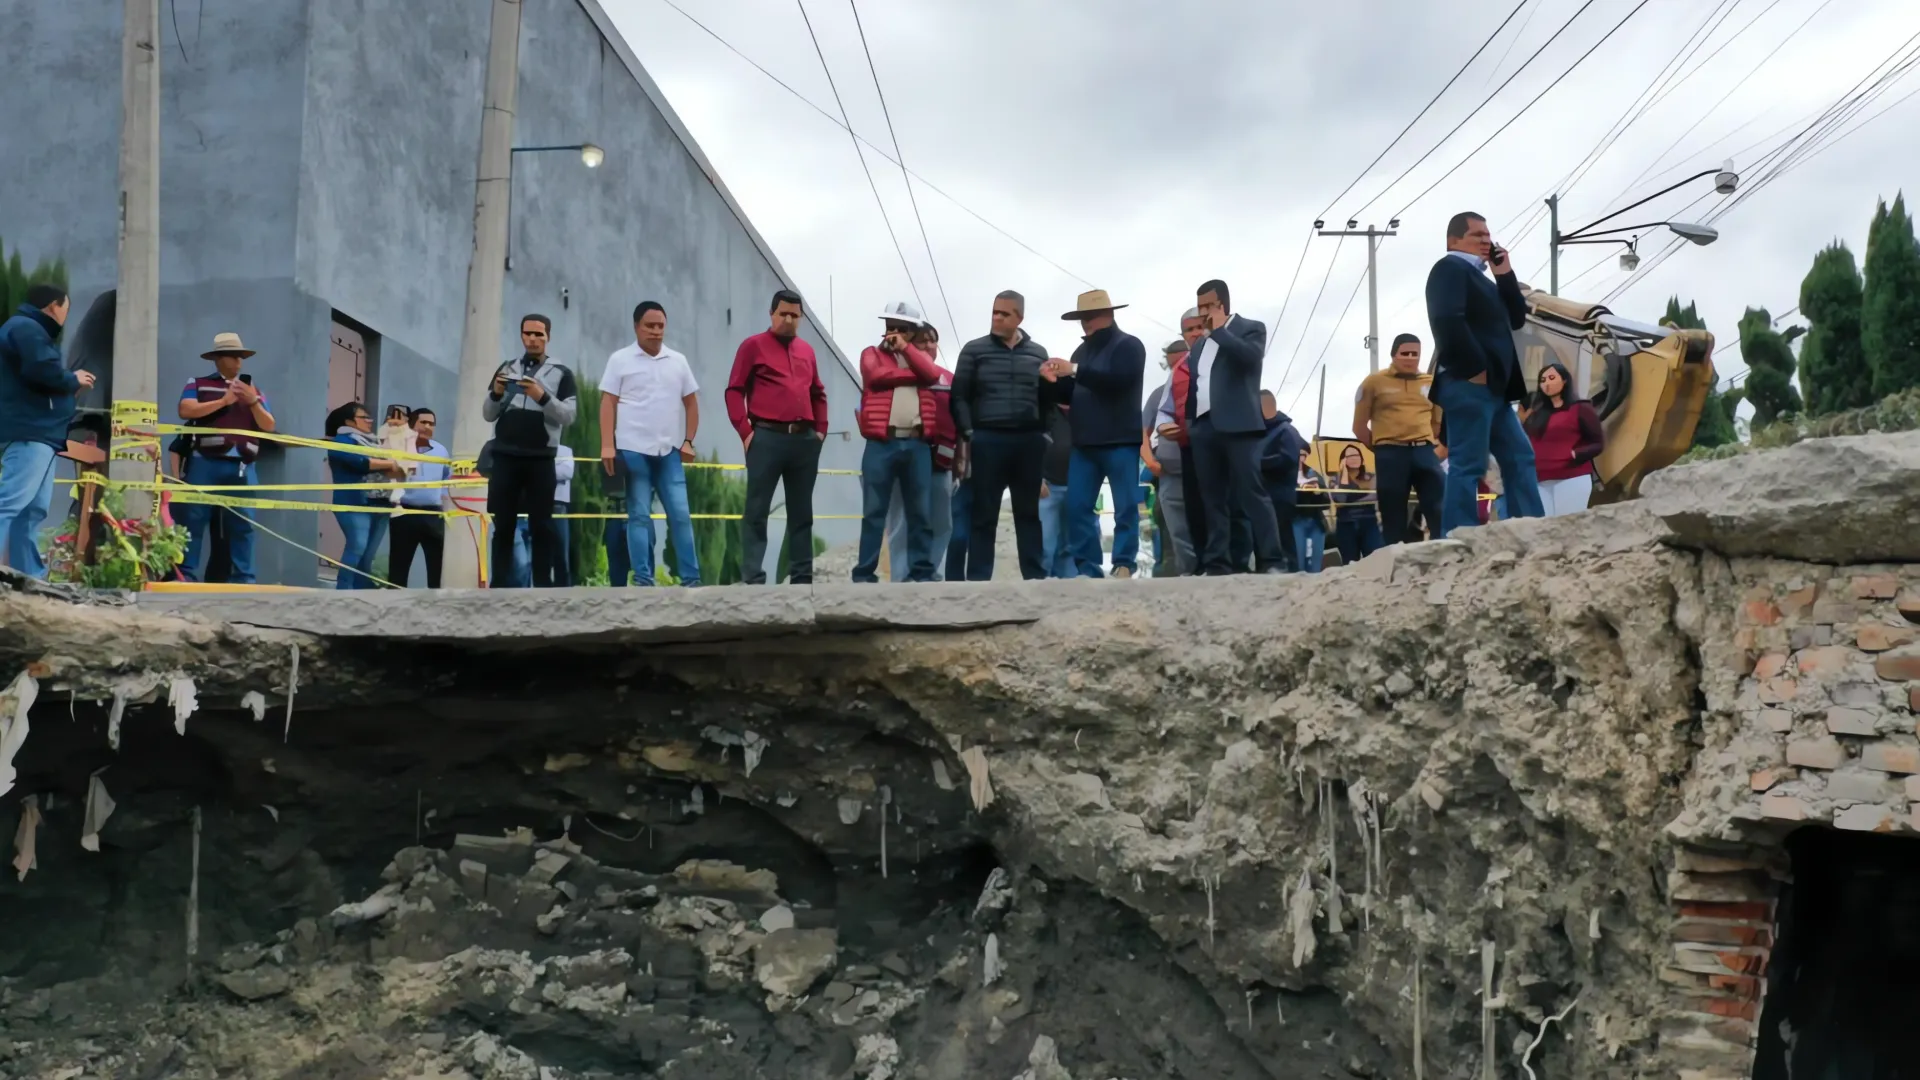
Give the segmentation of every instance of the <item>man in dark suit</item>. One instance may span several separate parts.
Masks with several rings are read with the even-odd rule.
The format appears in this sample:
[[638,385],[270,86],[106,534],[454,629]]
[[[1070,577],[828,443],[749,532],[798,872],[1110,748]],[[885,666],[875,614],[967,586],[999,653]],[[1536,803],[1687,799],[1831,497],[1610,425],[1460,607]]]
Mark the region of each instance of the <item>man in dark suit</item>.
[[1510,405],[1525,396],[1526,388],[1513,336],[1525,323],[1528,309],[1506,251],[1494,244],[1483,216],[1468,212],[1454,215],[1447,228],[1447,253],[1432,267],[1426,287],[1426,302],[1436,350],[1432,395],[1445,417],[1448,470],[1441,526],[1442,536],[1456,528],[1477,524],[1477,488],[1486,471],[1489,452],[1499,464],[1511,517],[1538,517],[1544,514],[1537,483],[1532,446]]
[[1189,356],[1191,375],[1183,408],[1187,418],[1194,477],[1205,515],[1205,550],[1199,555],[1204,575],[1223,575],[1233,572],[1231,556],[1231,508],[1237,503],[1252,525],[1256,571],[1263,573],[1284,573],[1284,555],[1277,522],[1263,483],[1259,455],[1266,428],[1258,394],[1266,339],[1265,324],[1231,313],[1228,285],[1216,279],[1199,286],[1196,305],[1207,335],[1194,345]]

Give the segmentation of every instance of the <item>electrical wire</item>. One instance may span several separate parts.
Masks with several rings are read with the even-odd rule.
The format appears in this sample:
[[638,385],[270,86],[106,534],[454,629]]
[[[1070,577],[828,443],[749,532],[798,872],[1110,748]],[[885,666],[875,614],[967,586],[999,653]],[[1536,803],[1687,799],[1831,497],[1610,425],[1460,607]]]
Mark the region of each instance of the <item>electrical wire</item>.
[[1300,336],[1277,385],[1284,386],[1311,326],[1311,321],[1325,292],[1327,285],[1331,280],[1333,268],[1336,264],[1339,252],[1343,246],[1346,236],[1341,236],[1336,246],[1312,306],[1310,308]]
[[1577,10],[1497,88],[1477,105],[1436,143],[1349,217],[1356,218],[1395,187],[1443,146],[1502,92],[1553,44],[1593,4],[1594,0],[1585,0]]
[[[1312,385],[1312,378],[1316,370],[1324,368],[1327,356],[1333,342],[1338,336],[1340,329],[1366,281],[1366,274],[1363,270],[1356,283],[1354,288],[1336,320],[1327,341],[1315,363],[1308,371],[1301,387],[1289,407],[1289,413],[1296,407],[1307,386]],[[1284,389],[1284,382],[1276,389],[1276,393]]]
[[[863,145],[894,165],[906,169],[905,165],[880,147],[860,135],[844,121],[819,105],[727,40],[673,0],[660,1],[716,42],[829,122],[846,131]],[[1065,276],[1089,288],[1096,287],[1094,283],[1071,270],[973,209],[917,172],[907,171],[913,179],[980,223]],[[1171,333],[1178,333],[1172,327],[1142,315],[1149,322]]]
[[886,227],[916,300],[923,312],[925,308],[897,235],[857,137],[854,137],[848,116],[820,44],[804,5],[804,0],[796,0],[826,78],[842,117],[842,125],[853,139],[856,155],[866,176]]
[[1646,7],[1652,0],[1641,0],[1605,34],[1532,99],[1517,113],[1498,128],[1458,162],[1430,184],[1392,216],[1396,218],[1401,217],[1414,205],[1474,158],[1477,154],[1522,117],[1535,105],[1578,68],[1614,35]]
[[1782,0],[1773,0],[1767,7],[1731,35],[1691,69],[1684,74],[1656,98],[1651,104],[1656,106],[1667,97],[1672,95],[1683,84],[1694,75],[1707,66],[1735,41],[1742,36],[1776,7]]
[[1484,91],[1498,76],[1499,70],[1510,56],[1514,47],[1523,39],[1534,18],[1545,4],[1537,3],[1528,13],[1526,18],[1488,74],[1480,89]]
[[914,192],[911,177],[904,164],[904,154],[900,146],[859,15],[856,0],[848,0],[874,85],[886,122],[896,159],[900,162],[903,178],[914,214],[949,322],[950,331],[957,331],[958,324],[954,317]]

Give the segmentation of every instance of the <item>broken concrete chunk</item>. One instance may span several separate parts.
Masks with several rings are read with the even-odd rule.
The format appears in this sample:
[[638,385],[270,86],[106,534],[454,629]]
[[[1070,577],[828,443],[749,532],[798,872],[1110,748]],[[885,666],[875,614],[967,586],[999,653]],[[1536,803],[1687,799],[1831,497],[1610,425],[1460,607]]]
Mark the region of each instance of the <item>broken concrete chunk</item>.
[[759,924],[764,931],[771,932],[793,928],[795,924],[795,917],[791,908],[783,904],[769,909],[760,916]]
[[362,901],[343,904],[330,913],[330,920],[335,928],[378,919],[394,910],[398,905],[402,895],[403,885],[395,883],[384,886],[373,895]]
[[771,932],[755,946],[755,979],[764,990],[777,997],[796,998],[805,993],[818,979],[832,970],[837,962],[837,932],[831,929],[787,929]]
[[934,778],[937,787],[944,791],[954,791],[955,785],[946,767],[944,760],[935,757],[932,763]]
[[216,978],[221,987],[242,1000],[253,1001],[274,997],[286,993],[291,987],[291,978],[284,969],[276,966],[265,966],[224,973]]
[[551,883],[572,861],[570,857],[558,851],[542,851],[536,855],[528,875],[530,879],[543,883]]
[[179,675],[171,680],[168,691],[168,704],[174,711],[174,726],[177,734],[184,735],[188,717],[197,709],[197,692],[193,679]]
[[245,693],[241,700],[241,707],[251,712],[255,722],[263,722],[267,705],[265,697],[260,691],[255,690]]
[[983,811],[995,800],[989,777],[989,769],[984,747],[975,746],[968,749],[960,755],[970,777],[970,794],[976,811]]
[[764,869],[749,870],[743,866],[723,860],[692,860],[675,867],[674,875],[681,881],[705,890],[752,892],[772,895],[778,893],[778,876],[772,871]]
[[850,825],[857,823],[861,816],[864,808],[864,803],[861,799],[845,796],[841,796],[837,801],[837,807],[839,819],[843,824]]
[[39,693],[38,681],[23,671],[0,697],[0,795],[4,795],[14,787],[17,777],[14,759],[27,738],[30,726],[28,714]]
[[89,779],[83,818],[81,845],[85,850],[97,853],[100,849],[100,832],[116,808],[116,804],[106,790],[100,776],[104,769],[93,772]]
[[985,941],[983,967],[983,986],[990,986],[1003,975],[1004,969],[1000,956],[1000,946],[997,934],[990,933]]

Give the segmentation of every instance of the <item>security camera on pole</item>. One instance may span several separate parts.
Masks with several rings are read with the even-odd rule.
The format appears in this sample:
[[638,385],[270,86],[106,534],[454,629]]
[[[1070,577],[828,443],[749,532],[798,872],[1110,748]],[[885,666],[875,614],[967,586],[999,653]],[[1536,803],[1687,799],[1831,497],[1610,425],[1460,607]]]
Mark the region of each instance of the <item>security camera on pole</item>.
[[[1631,204],[1581,228],[1565,233],[1559,230],[1559,195],[1548,197],[1550,249],[1550,294],[1557,296],[1559,292],[1559,250],[1563,245],[1619,243],[1626,246],[1620,257],[1620,269],[1631,273],[1639,267],[1640,259],[1637,249],[1638,234],[1648,229],[1663,227],[1694,244],[1704,246],[1717,239],[1718,231],[1708,225],[1673,221],[1659,221],[1596,231],[1597,226],[1695,181],[1710,176],[1715,178],[1715,191],[1723,196],[1737,191],[1739,177],[1729,159],[1717,170],[1710,169],[1694,175]],[[1617,235],[1622,233],[1635,234],[1627,239]]]
[[1369,330],[1366,342],[1369,352],[1370,373],[1380,369],[1377,276],[1377,252],[1379,239],[1396,235],[1400,220],[1396,218],[1389,221],[1387,229],[1381,230],[1370,225],[1364,230],[1359,230],[1357,220],[1348,220],[1345,230],[1328,231],[1323,220],[1314,221],[1314,226],[1320,237],[1363,237],[1367,239],[1368,259],[1367,274],[1369,302]]

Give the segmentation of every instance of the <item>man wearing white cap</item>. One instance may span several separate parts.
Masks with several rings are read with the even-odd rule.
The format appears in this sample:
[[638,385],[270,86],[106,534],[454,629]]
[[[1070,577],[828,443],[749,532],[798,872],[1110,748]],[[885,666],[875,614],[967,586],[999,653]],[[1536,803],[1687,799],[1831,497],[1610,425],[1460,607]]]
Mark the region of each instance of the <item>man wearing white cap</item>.
[[907,523],[911,582],[935,580],[929,500],[933,489],[932,448],[927,436],[936,426],[937,397],[931,390],[943,377],[929,354],[917,346],[929,326],[914,305],[901,301],[889,305],[881,315],[885,333],[879,345],[866,347],[861,356],[862,395],[858,423],[866,444],[862,460],[863,515],[858,560],[851,577],[856,582],[875,583],[888,506],[897,483],[901,492]]

